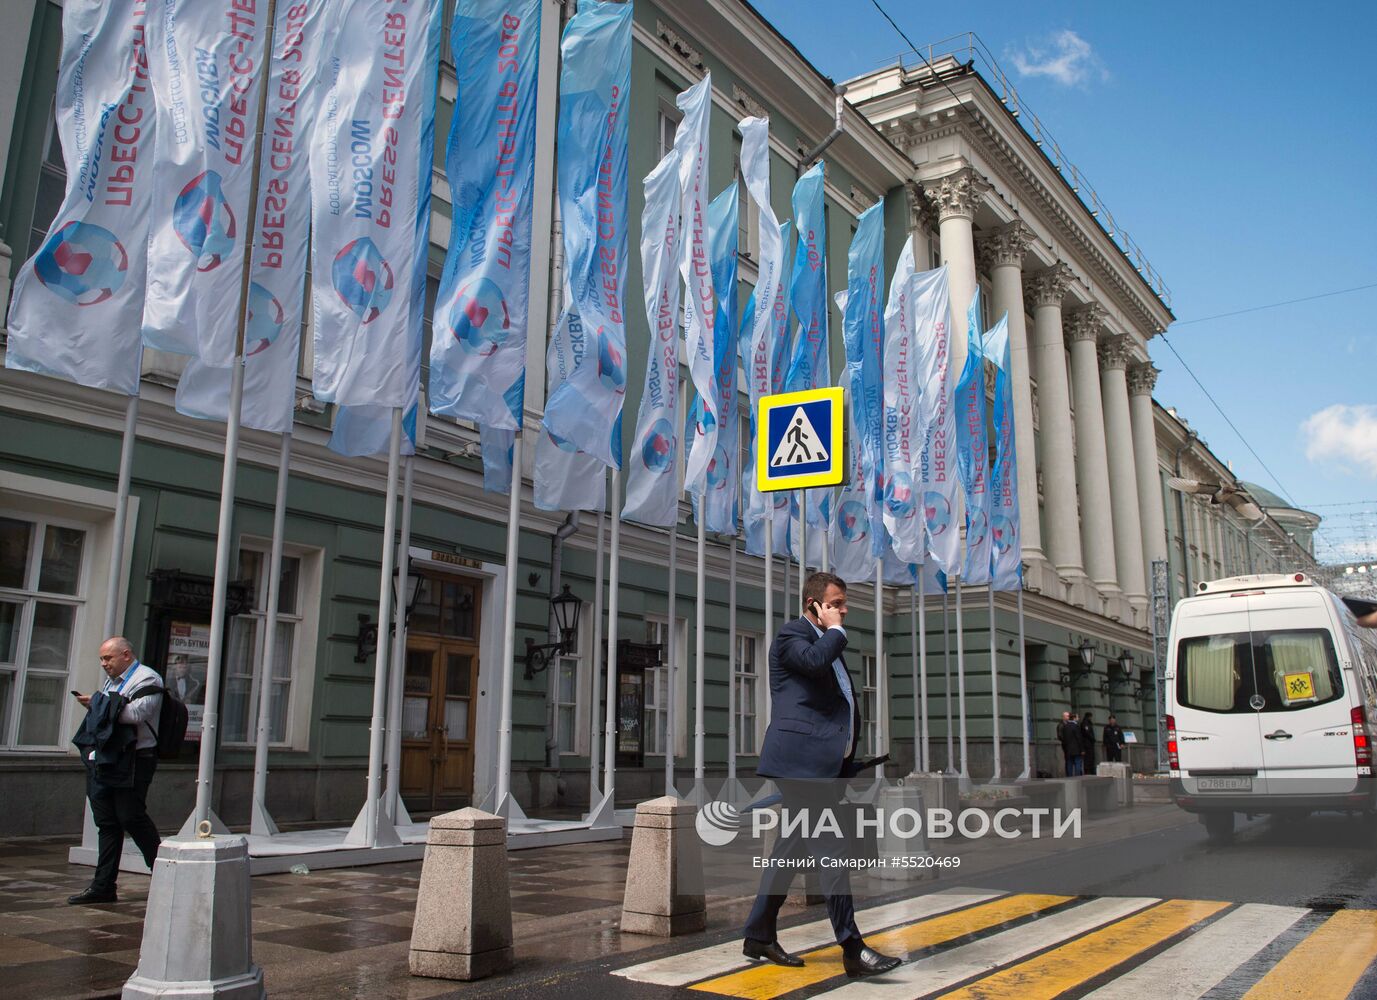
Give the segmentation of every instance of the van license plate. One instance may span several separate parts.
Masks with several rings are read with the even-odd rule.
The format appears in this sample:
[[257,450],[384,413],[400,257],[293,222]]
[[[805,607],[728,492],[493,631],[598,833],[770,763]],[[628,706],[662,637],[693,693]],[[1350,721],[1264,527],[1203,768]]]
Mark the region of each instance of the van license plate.
[[1252,792],[1252,776],[1222,776],[1220,777],[1202,777],[1197,779],[1197,787],[1199,791],[1237,791]]

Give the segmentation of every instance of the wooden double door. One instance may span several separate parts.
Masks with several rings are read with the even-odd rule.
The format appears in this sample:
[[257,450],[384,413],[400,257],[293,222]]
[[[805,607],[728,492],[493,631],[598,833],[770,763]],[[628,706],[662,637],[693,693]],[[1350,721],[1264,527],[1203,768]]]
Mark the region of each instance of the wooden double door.
[[[479,666],[477,588],[457,578],[426,579],[412,622],[424,629],[435,628],[435,632],[408,631],[403,705],[401,791],[411,812],[428,812],[457,808],[472,803]],[[425,601],[428,590],[434,598],[434,615],[427,615]],[[465,606],[457,616],[449,610],[456,597]]]

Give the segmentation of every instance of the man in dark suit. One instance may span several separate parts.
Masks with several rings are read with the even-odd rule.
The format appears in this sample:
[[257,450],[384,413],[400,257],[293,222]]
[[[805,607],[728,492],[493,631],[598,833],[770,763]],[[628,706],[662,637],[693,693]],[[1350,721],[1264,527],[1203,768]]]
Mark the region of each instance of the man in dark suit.
[[[774,779],[780,790],[785,817],[807,811],[809,820],[784,832],[774,846],[770,862],[810,858],[816,863],[830,918],[848,977],[855,978],[889,972],[901,962],[867,947],[856,924],[847,868],[822,865],[822,858],[838,856],[837,844],[808,836],[822,810],[835,808],[843,796],[845,780],[855,775],[854,756],[862,722],[853,685],[842,655],[848,641],[842,625],[847,611],[845,582],[830,573],[812,573],[805,582],[802,594],[805,616],[782,627],[769,651],[769,676],[772,711],[756,774]],[[755,904],[744,929],[743,954],[787,966],[802,966],[803,961],[784,951],[777,941],[776,920],[794,873],[794,867],[767,865]]]

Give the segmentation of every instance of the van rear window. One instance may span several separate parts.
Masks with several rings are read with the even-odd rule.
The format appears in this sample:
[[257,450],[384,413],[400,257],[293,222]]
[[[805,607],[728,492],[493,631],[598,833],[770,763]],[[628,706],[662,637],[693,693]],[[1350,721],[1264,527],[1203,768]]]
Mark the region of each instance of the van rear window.
[[[1227,713],[1295,710],[1331,701],[1343,695],[1342,677],[1331,635],[1324,629],[1256,631],[1181,639],[1177,653],[1177,703],[1204,711]],[[1255,694],[1262,697],[1261,708],[1255,709],[1252,703]]]

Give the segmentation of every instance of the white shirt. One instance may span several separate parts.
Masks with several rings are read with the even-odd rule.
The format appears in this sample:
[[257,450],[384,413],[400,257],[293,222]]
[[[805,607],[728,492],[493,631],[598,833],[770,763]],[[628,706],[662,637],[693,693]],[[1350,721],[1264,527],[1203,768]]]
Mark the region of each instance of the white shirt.
[[[163,695],[158,694],[145,697],[126,705],[119,717],[120,722],[137,726],[136,750],[155,748],[157,744],[156,730]],[[102,688],[104,692],[118,692],[127,698],[149,686],[163,687],[162,680],[156,672],[136,660],[120,677],[107,679]]]

